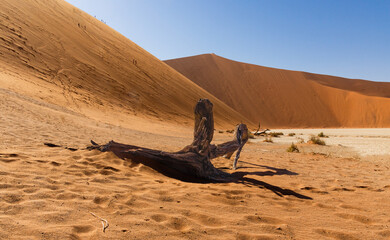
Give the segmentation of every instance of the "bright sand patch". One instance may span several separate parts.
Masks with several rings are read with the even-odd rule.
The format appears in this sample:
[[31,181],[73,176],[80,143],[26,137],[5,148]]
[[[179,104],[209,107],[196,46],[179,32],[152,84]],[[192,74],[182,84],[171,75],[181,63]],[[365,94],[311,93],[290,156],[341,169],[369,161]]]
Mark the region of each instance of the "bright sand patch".
[[[327,145],[345,147],[350,148],[350,150],[356,152],[360,156],[367,156],[390,155],[390,128],[365,128],[361,129],[287,129],[276,129],[271,131],[284,133],[285,137],[279,138],[274,138],[274,143],[282,143],[299,142],[299,138],[303,138],[306,142],[312,134],[316,136],[322,132],[328,137],[320,139],[325,141]],[[295,133],[295,137],[287,137],[289,133]]]

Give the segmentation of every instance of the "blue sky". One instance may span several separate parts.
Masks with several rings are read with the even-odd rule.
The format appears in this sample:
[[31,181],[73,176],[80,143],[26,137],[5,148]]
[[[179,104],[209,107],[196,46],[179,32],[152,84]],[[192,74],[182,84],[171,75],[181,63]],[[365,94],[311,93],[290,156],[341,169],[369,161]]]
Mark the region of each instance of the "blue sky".
[[272,67],[377,81],[390,81],[390,1],[385,0],[237,0],[72,0],[66,0],[70,3],[92,15],[104,20],[107,24],[157,57],[162,60],[208,53],[213,53],[234,60]]

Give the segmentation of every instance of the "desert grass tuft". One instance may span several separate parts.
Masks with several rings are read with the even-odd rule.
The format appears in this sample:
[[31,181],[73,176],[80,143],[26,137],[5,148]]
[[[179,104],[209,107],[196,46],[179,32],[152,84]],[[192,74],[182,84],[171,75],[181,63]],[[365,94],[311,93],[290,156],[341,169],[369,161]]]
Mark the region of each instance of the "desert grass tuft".
[[318,137],[324,138],[328,138],[329,137],[322,132],[321,131],[318,135]]
[[271,132],[267,135],[270,135],[272,137],[278,137],[282,135],[285,135],[281,132]]
[[320,145],[326,145],[326,143],[318,137],[313,135],[312,135],[309,140],[308,143],[310,143]]
[[293,142],[287,150],[287,152],[294,152],[299,153],[300,152],[297,146],[297,144],[296,146]]

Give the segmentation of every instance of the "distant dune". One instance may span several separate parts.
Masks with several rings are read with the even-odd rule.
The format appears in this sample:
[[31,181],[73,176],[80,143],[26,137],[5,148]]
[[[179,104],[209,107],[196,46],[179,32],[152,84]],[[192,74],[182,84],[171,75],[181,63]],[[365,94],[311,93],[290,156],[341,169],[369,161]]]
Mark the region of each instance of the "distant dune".
[[61,0],[23,1],[6,0],[1,2],[0,9],[0,88],[13,91],[48,103],[58,105],[80,114],[103,121],[122,125],[131,126],[131,122],[127,121],[129,115],[134,115],[159,120],[167,120],[179,123],[192,123],[194,105],[199,98],[209,98],[214,104],[216,119],[216,123],[224,125],[231,125],[248,120],[201,88],[149,53],[102,22],[67,3]]
[[164,61],[169,65],[218,98],[254,122],[261,122],[262,127],[311,127],[390,127],[390,83],[376,82],[343,78],[303,72],[277,69],[233,61],[213,54],[205,54],[196,56],[182,58]]

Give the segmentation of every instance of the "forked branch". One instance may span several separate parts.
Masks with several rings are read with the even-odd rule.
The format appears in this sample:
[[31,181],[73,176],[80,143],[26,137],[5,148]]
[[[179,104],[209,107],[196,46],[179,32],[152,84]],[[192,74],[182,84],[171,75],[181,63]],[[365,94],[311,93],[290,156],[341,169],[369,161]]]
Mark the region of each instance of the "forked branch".
[[230,174],[215,168],[209,160],[221,156],[231,157],[234,152],[237,151],[233,165],[235,170],[242,149],[248,139],[248,130],[246,124],[239,124],[236,128],[233,140],[218,145],[214,145],[210,143],[212,141],[214,132],[213,105],[208,99],[200,99],[195,108],[194,138],[191,144],[185,147],[181,150],[177,152],[167,152],[145,148],[137,146],[118,143],[112,141],[103,145],[99,145],[92,141],[92,145],[88,149],[97,149],[101,151],[110,151],[114,153],[118,156],[124,159],[130,159],[152,167],[161,172],[167,175],[184,180],[189,179],[201,179],[210,181],[231,181],[234,177]]

